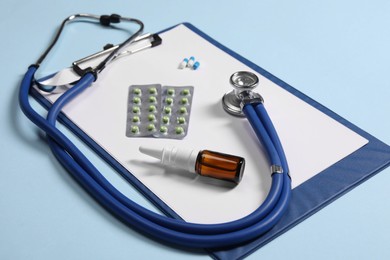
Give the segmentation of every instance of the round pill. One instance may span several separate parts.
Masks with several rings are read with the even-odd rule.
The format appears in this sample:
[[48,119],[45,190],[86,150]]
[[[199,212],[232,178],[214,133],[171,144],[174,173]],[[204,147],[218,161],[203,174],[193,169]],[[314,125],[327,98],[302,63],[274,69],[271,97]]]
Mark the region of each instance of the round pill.
[[155,112],[157,110],[155,105],[150,105],[148,110],[150,111],[148,112]]
[[161,126],[160,128],[160,132],[163,133],[167,133],[168,129],[166,126]]
[[152,87],[150,88],[149,89],[149,94],[156,94],[157,93],[157,89],[158,88]]
[[181,95],[182,95],[186,96],[190,94],[190,90],[188,89],[184,89],[181,91]]
[[132,122],[136,123],[140,121],[140,118],[138,116],[134,116],[132,119]]
[[175,94],[175,89],[174,88],[170,88],[167,90],[167,94],[171,96],[174,96]]
[[140,112],[140,108],[138,106],[134,106],[132,110],[134,114],[135,113],[139,113]]
[[157,101],[156,97],[154,96],[150,96],[149,98],[149,102],[152,103],[156,103]]
[[156,119],[155,115],[153,114],[149,114],[148,117],[148,121],[155,121]]
[[184,133],[184,129],[181,127],[175,127],[175,133],[178,134],[183,134]]
[[185,124],[186,120],[185,117],[178,117],[177,119],[177,123],[181,124]]
[[132,126],[131,128],[131,132],[134,133],[134,134],[139,132],[139,127],[137,126]]
[[179,112],[181,114],[186,114],[187,112],[187,108],[185,107],[180,107]]
[[147,130],[150,131],[154,131],[155,129],[155,125],[154,124],[150,124],[147,126]]
[[165,99],[165,102],[167,105],[171,105],[173,103],[173,99],[169,97]]
[[133,99],[133,103],[136,104],[140,104],[141,103],[141,99],[138,97],[134,97]]
[[133,90],[133,94],[137,95],[141,95],[142,93],[141,89],[139,88],[134,88]]
[[181,104],[185,105],[188,104],[188,98],[183,98],[180,100]]
[[171,107],[165,107],[164,109],[164,113],[167,114],[171,114],[172,110]]
[[162,118],[162,122],[165,124],[168,124],[169,123],[169,119],[171,119],[167,116],[163,116]]

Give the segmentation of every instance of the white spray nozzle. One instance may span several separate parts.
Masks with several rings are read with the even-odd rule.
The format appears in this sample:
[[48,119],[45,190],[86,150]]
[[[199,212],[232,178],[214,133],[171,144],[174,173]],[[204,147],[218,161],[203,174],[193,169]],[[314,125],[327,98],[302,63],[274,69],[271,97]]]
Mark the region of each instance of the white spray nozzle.
[[140,146],[139,149],[140,152],[142,153],[161,160],[162,158],[162,151],[158,149],[151,147]]
[[178,148],[172,147],[164,147],[163,149],[159,149],[154,147],[139,146],[139,151],[150,156],[160,160],[163,165],[171,166],[172,167],[184,169],[193,173],[195,173],[195,167],[196,161],[199,151]]

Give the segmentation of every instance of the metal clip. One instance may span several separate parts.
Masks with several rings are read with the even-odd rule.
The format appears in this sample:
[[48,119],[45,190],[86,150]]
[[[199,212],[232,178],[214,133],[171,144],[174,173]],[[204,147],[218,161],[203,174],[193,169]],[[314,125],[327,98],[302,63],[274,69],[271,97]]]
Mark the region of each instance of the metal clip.
[[271,175],[276,174],[274,173],[278,173],[280,174],[284,172],[282,167],[278,165],[271,165]]
[[[126,55],[133,54],[142,50],[160,45],[162,41],[158,34],[152,34],[148,33],[140,36],[136,38],[132,44],[131,43],[130,47],[132,46],[138,47],[136,45],[140,42],[148,39],[151,41],[150,42],[144,45],[138,46],[139,47],[137,48],[130,48],[120,53],[119,52],[115,58],[115,59],[121,56]],[[80,76],[82,76],[87,72],[93,68],[89,67],[82,69],[80,66],[80,64],[84,63],[109,54],[113,51],[119,47],[119,45],[116,45],[96,53],[88,56],[86,57],[73,62],[72,65],[73,70]]]

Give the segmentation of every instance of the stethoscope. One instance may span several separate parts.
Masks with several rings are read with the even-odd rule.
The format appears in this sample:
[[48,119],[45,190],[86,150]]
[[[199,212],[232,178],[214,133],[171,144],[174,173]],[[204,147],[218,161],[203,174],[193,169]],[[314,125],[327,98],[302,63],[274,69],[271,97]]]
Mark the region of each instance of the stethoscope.
[[[139,35],[143,29],[143,23],[136,19],[122,17],[118,15],[102,16],[83,14],[79,14],[68,17],[64,20],[53,41],[37,62],[29,67],[23,79],[20,87],[19,98],[20,107],[27,117],[47,134],[48,143],[53,153],[58,160],[89,194],[104,207],[119,219],[136,230],[153,238],[172,245],[194,248],[218,248],[238,245],[257,238],[271,229],[282,217],[286,211],[289,203],[291,191],[291,185],[286,158],[277,134],[263,104],[263,100],[260,95],[252,91],[258,82],[256,75],[249,72],[238,72],[232,75],[230,80],[235,90],[225,95],[223,99],[224,108],[231,114],[240,116],[244,115],[250,123],[258,138],[267,151],[271,167],[272,182],[269,193],[262,205],[252,213],[242,219],[220,224],[206,224],[188,223],[182,220],[166,217],[148,210],[137,204],[118,191],[94,166],[56,126],[57,119],[62,109],[66,104],[91,85],[96,80],[99,73]],[[40,65],[56,43],[65,25],[69,22],[84,19],[98,21],[104,26],[125,21],[139,24],[139,29],[125,41],[109,54],[97,67],[86,70],[76,84],[65,92],[54,102],[49,110],[46,119],[38,114],[31,106],[29,100],[29,92],[35,82],[34,75]]]

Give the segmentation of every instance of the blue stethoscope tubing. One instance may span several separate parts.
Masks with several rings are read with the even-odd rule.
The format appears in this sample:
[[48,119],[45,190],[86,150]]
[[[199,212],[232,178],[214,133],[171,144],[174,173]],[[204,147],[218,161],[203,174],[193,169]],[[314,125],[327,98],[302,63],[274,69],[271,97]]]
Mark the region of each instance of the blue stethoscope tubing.
[[25,75],[20,86],[19,97],[20,107],[27,117],[47,134],[49,146],[57,159],[90,195],[104,207],[119,219],[133,228],[151,237],[170,244],[191,248],[218,248],[238,245],[258,237],[270,230],[282,218],[288,207],[291,194],[291,185],[286,158],[278,136],[262,103],[248,104],[243,107],[243,111],[260,141],[267,151],[271,165],[281,165],[284,173],[272,173],[272,182],[269,193],[264,202],[252,213],[242,219],[220,224],[205,224],[189,223],[182,220],[166,217],[151,211],[137,204],[117,190],[93,165],[82,153],[56,126],[57,119],[63,107],[87,88],[91,86],[96,79],[94,73],[87,73],[70,89],[64,93],[54,102],[49,110],[46,119],[37,113],[32,107],[29,101],[29,92],[34,83],[34,75],[39,66],[31,65]]

